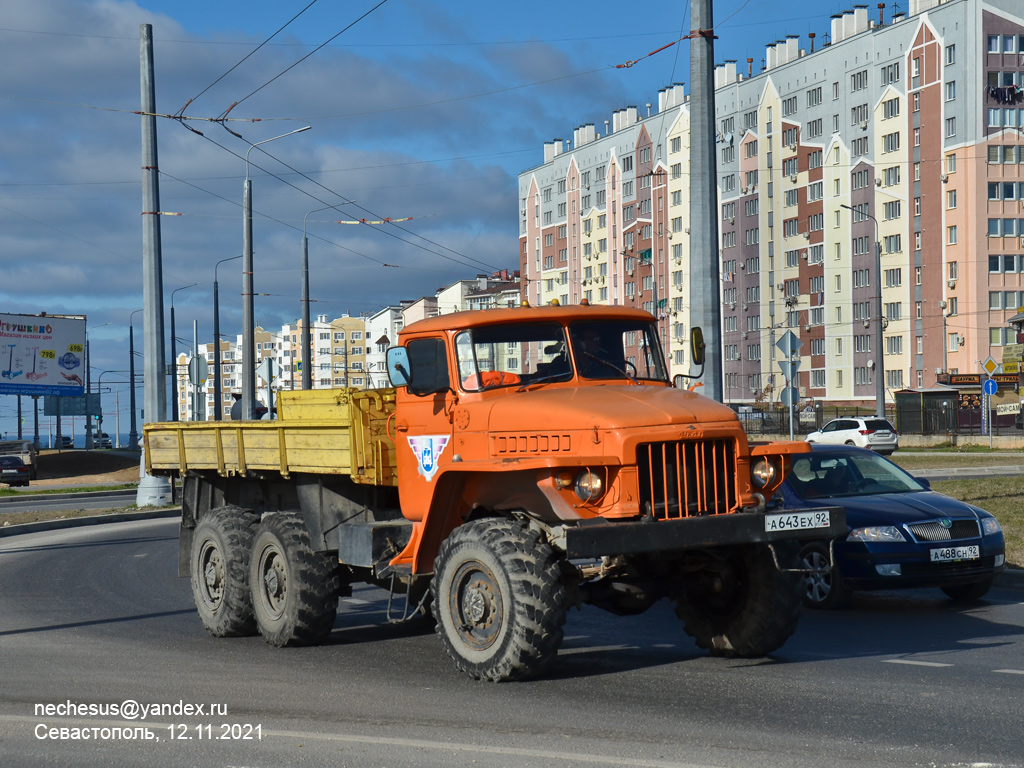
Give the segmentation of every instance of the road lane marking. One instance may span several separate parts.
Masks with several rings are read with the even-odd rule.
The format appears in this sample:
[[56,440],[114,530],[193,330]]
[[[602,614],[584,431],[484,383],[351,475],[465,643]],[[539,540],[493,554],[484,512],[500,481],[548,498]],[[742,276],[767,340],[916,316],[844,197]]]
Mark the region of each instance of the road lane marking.
[[883,663],[897,664],[939,668],[946,667],[950,667],[954,666],[953,664],[899,659],[891,659],[887,660],[883,660]]
[[995,670],[992,670],[996,673],[1013,674],[1020,675],[1024,675],[1024,670],[1018,669],[999,669]]

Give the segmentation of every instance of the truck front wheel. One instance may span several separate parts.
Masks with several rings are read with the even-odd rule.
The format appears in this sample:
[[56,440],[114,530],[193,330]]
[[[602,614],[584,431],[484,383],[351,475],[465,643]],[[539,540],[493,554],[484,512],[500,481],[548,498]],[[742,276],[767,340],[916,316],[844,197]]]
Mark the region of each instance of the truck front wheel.
[[255,514],[238,507],[229,506],[214,509],[201,518],[193,534],[190,561],[190,579],[194,600],[201,620],[211,635],[218,637],[250,636],[257,633],[249,584],[249,556],[258,519]]
[[277,646],[315,645],[323,641],[331,631],[336,617],[339,588],[338,569],[329,556],[313,551],[301,514],[289,512],[277,512],[265,516],[256,531],[249,568],[249,581],[251,586],[253,607],[259,632],[268,643]]
[[[771,552],[767,545],[752,545],[731,549],[716,565],[685,576],[676,595],[676,614],[683,621],[686,633],[693,637],[699,647],[709,650],[714,656],[755,658],[766,655],[782,646],[796,629],[802,605],[802,580],[799,573],[782,572],[777,569]],[[798,549],[795,544],[775,544],[781,566],[796,569]]]
[[542,674],[555,659],[562,640],[565,617],[565,595],[559,562],[555,552],[540,535],[511,520],[490,518],[470,522],[456,529],[443,544],[436,559],[432,590],[437,632],[447,652],[459,669],[473,677],[496,682],[527,679]]

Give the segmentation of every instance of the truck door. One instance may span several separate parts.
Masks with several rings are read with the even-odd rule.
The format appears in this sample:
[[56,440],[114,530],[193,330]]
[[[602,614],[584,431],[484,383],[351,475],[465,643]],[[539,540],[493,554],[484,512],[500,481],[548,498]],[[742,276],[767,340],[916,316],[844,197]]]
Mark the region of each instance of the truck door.
[[444,338],[422,338],[410,340],[406,345],[409,356],[412,380],[408,387],[398,390],[395,422],[397,462],[401,503],[404,516],[410,520],[419,521],[425,518],[433,496],[435,480],[439,470],[451,462],[454,447],[451,443],[453,429],[450,415],[454,402],[452,391],[447,347]]

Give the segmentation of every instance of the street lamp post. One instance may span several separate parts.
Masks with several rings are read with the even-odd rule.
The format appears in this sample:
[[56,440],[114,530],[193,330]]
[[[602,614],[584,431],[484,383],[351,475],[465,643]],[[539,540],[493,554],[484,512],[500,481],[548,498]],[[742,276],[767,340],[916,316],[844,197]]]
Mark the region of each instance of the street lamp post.
[[302,332],[301,357],[303,367],[301,389],[306,390],[312,389],[312,347],[310,321],[310,311],[308,261],[308,241],[306,230],[308,216],[317,212],[333,208],[337,206],[325,206],[309,212],[304,218],[303,227],[302,250],[302,322],[303,328]]
[[[94,448],[93,432],[93,428],[89,404],[89,396],[91,393],[91,362],[90,345],[88,333],[89,329],[87,327],[85,342],[85,374],[86,378],[85,385],[84,411],[85,417],[85,449],[90,450]],[[111,324],[108,322],[92,327],[92,330],[106,326]]]
[[175,289],[171,292],[170,313],[171,364],[172,392],[172,422],[179,422],[178,391],[178,370],[176,354],[175,320],[174,299],[174,294],[178,292],[199,285],[195,283]]
[[246,176],[244,184],[243,212],[243,284],[242,288],[243,302],[242,396],[241,416],[243,420],[253,420],[255,416],[256,385],[255,378],[255,334],[254,311],[253,275],[252,218],[252,186],[249,174],[249,154],[256,146],[311,129],[308,125],[282,135],[251,144],[246,154]]
[[872,215],[863,211],[859,211],[845,204],[839,206],[854,213],[854,221],[859,221],[858,216],[871,219],[874,225],[875,243],[875,261],[874,265],[877,284],[875,338],[876,351],[875,358],[876,390],[876,416],[885,418],[885,383],[884,379],[885,371],[884,359],[883,310],[881,260],[881,244],[877,219]]
[[130,314],[129,333],[129,384],[130,418],[129,447],[133,450],[136,448],[138,439],[136,415],[135,382],[134,343],[133,318],[135,314],[144,310],[140,309],[134,311]]
[[215,275],[213,295],[214,306],[213,331],[215,352],[214,365],[214,386],[215,408],[214,420],[218,421],[222,420],[222,412],[223,408],[222,399],[220,334],[219,311],[219,288],[217,270],[220,264],[236,259],[242,258],[242,253],[237,256],[229,257],[218,261],[215,265]]

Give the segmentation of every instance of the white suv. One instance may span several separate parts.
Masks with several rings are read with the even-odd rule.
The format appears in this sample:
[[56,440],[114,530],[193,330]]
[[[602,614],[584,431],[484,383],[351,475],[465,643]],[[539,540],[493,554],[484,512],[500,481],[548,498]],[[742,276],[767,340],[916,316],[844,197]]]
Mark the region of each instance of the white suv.
[[892,454],[898,447],[898,437],[895,429],[887,419],[875,417],[863,418],[851,418],[846,417],[834,419],[827,423],[821,430],[808,435],[806,441],[810,443],[854,445],[884,454]]

